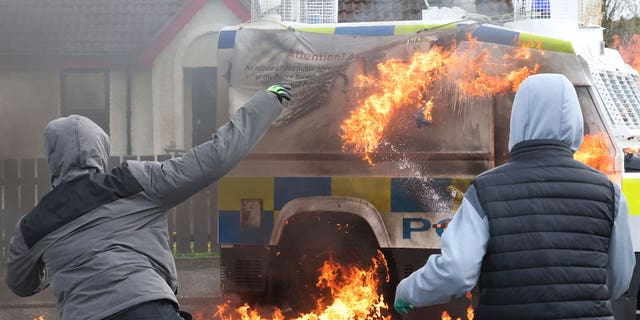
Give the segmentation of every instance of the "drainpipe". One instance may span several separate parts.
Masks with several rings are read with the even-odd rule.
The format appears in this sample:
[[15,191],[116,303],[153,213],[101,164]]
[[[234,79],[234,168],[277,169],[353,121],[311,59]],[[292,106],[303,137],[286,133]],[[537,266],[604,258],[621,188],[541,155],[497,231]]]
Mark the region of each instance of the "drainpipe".
[[131,80],[132,76],[130,66],[126,70],[126,128],[127,150],[127,155],[132,155],[132,143],[131,139],[132,129],[132,101],[131,103],[132,98],[132,94],[131,90],[132,86],[132,82]]

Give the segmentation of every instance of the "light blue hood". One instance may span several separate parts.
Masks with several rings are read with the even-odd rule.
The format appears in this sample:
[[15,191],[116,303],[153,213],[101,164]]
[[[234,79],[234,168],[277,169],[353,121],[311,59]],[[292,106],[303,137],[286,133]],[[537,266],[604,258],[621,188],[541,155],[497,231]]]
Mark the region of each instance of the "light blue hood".
[[583,137],[583,118],[576,91],[572,84],[563,74],[539,74],[530,76],[521,84],[516,93],[511,114],[509,145],[509,151],[516,144],[526,140],[547,139],[559,140],[567,144],[575,153],[581,145]]
[[56,119],[50,122],[47,126],[44,133],[48,168],[51,175],[51,182],[54,187],[79,175],[92,172],[104,173],[106,171],[110,148],[108,135],[95,123],[86,117],[75,115]]

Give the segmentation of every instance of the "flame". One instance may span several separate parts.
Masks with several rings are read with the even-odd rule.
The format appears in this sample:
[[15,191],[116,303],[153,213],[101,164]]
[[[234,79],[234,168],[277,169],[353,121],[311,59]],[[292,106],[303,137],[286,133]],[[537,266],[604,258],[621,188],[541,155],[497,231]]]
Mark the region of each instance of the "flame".
[[394,59],[379,63],[377,67],[380,75],[378,79],[364,75],[357,76],[357,85],[361,87],[372,86],[375,92],[364,100],[363,104],[356,110],[351,112],[351,117],[343,122],[341,127],[343,142],[343,149],[350,145],[354,152],[363,154],[363,158],[372,163],[369,155],[374,152],[388,125],[394,112],[406,106],[422,106],[425,92],[439,76],[445,72],[445,63],[450,57],[452,52],[439,47],[434,47],[428,52],[416,52],[408,63]]
[[[356,86],[373,92],[362,101],[357,109],[352,111],[349,118],[341,124],[340,135],[343,140],[343,150],[349,150],[360,155],[372,165],[371,154],[378,148],[393,115],[402,109],[413,108],[415,112],[422,112],[425,120],[432,121],[431,112],[434,106],[428,92],[436,81],[450,78],[462,97],[484,97],[509,91],[515,92],[522,81],[528,76],[538,72],[539,65],[516,67],[517,63],[529,60],[531,55],[530,49],[533,45],[527,44],[523,47],[515,48],[496,62],[491,61],[492,56],[487,48],[480,48],[476,39],[467,34],[470,50],[456,50],[457,46],[454,42],[449,48],[434,45],[428,52],[415,52],[408,61],[392,59],[377,64],[377,75],[359,75],[356,79]],[[496,71],[505,69],[510,71]]]
[[627,154],[636,154],[640,153],[640,147],[627,147],[622,150]]
[[423,108],[421,108],[423,117],[426,120],[431,121],[433,120],[432,115],[433,104],[432,100],[430,100],[423,104]]
[[[221,320],[231,319],[256,320],[265,320],[269,319],[278,320],[284,320],[285,318],[280,309],[275,307],[272,315],[268,318],[263,318],[260,314],[257,309],[252,309],[249,305],[245,303],[244,305],[235,309],[235,315],[233,314],[229,315],[230,308],[227,304],[218,306],[214,317],[219,316]],[[196,320],[201,319],[201,318],[196,317]]]
[[[484,97],[509,91],[516,92],[520,84],[530,75],[536,73],[539,69],[539,65],[535,65],[531,68],[524,66],[512,71],[496,74],[494,72],[495,67],[501,67],[489,62],[490,55],[489,50],[483,49],[474,57],[468,56],[465,60],[470,60],[470,64],[458,65],[464,67],[463,71],[464,77],[458,77],[456,81],[458,87],[464,94],[472,96]],[[530,60],[531,52],[528,47],[519,47],[510,52],[504,54],[502,59],[507,66],[513,62]]]
[[542,42],[540,41],[536,41],[531,40],[527,41],[522,41],[520,42],[520,46],[523,48],[529,48],[538,50],[542,55],[544,55],[544,51],[542,51]]
[[[467,308],[466,312],[467,314],[467,320],[473,320],[474,318],[474,311],[473,306],[471,303]],[[441,320],[452,320],[452,318],[448,311],[444,310],[441,315]],[[466,297],[470,302],[472,299],[472,294],[471,292],[467,292]],[[457,316],[456,320],[461,320],[461,318]]]
[[[308,314],[300,314],[296,319],[303,320],[357,319],[375,320],[379,319],[390,320],[392,316],[384,314],[388,307],[382,294],[378,294],[379,280],[378,271],[383,267],[387,276],[383,281],[389,282],[388,266],[383,254],[379,250],[377,257],[372,258],[372,265],[368,268],[362,268],[354,265],[344,266],[335,261],[332,257],[319,268],[320,275],[315,286],[331,293],[329,298],[319,298],[316,302],[316,308]],[[274,308],[272,314],[264,316],[256,309],[246,304],[233,310],[227,303],[218,307],[216,312],[213,316],[223,320],[239,319],[246,320],[264,320],[269,319],[282,320],[286,318],[279,308]]]
[[37,317],[32,320],[45,320],[44,315],[41,315]]
[[584,136],[582,145],[574,155],[574,159],[582,162],[608,175],[613,174],[614,164],[614,159],[610,152],[610,147],[607,136],[604,132],[602,132],[596,135],[590,135],[588,134]]
[[634,34],[626,41],[622,41],[619,35],[613,35],[613,48],[617,49],[622,57],[624,61],[637,71],[640,72],[640,35]]

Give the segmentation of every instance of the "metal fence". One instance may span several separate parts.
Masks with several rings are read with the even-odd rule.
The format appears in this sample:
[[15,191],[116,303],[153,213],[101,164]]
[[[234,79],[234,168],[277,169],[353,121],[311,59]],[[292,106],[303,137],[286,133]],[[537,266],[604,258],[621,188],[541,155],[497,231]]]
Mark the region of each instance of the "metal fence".
[[258,21],[268,15],[277,14],[284,21],[316,24],[323,23],[338,23],[338,0],[251,0],[251,7],[252,21]]
[[[50,179],[45,159],[5,159],[0,161],[0,258],[0,263],[4,264],[9,242],[14,233],[15,226],[20,217],[30,211],[37,203],[41,197],[51,190]],[[217,248],[216,189],[213,184],[172,209],[168,213],[170,240],[175,252],[179,254],[198,254],[215,252]],[[163,161],[170,158],[169,154],[156,156],[140,156],[110,157],[109,162],[109,170],[126,160]]]
[[512,2],[514,9],[514,17],[516,21],[527,20],[550,19],[556,19],[572,21],[576,22],[580,26],[588,27],[601,26],[601,14],[602,0],[513,0]]

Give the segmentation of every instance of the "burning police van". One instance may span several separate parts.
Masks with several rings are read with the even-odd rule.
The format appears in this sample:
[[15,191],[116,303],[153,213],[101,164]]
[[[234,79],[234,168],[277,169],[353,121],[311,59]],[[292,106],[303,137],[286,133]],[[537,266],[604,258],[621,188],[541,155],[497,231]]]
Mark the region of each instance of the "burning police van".
[[[279,305],[278,313],[324,313],[341,303],[341,312],[361,312],[389,317],[388,305],[393,302],[393,291],[398,281],[423,265],[429,255],[439,251],[439,240],[474,176],[507,161],[510,111],[517,87],[529,75],[539,73],[562,73],[575,85],[585,120],[585,142],[575,157],[595,167],[622,185],[630,205],[635,251],[640,251],[638,229],[640,217],[640,178],[624,174],[622,151],[611,118],[606,82],[607,70],[597,70],[576,51],[573,42],[471,21],[429,23],[422,21],[320,25],[288,24],[265,21],[222,30],[219,36],[218,73],[218,123],[222,123],[257,90],[274,83],[287,83],[293,86],[293,101],[284,102],[284,112],[254,150],[217,185],[218,221],[223,295],[251,303]],[[453,314],[473,314],[471,294],[443,307]],[[634,314],[639,281],[637,268],[631,289],[618,305]],[[352,281],[336,279],[335,274],[352,275]],[[432,307],[431,313],[440,317],[443,306]],[[638,97],[627,107],[639,108]]]

